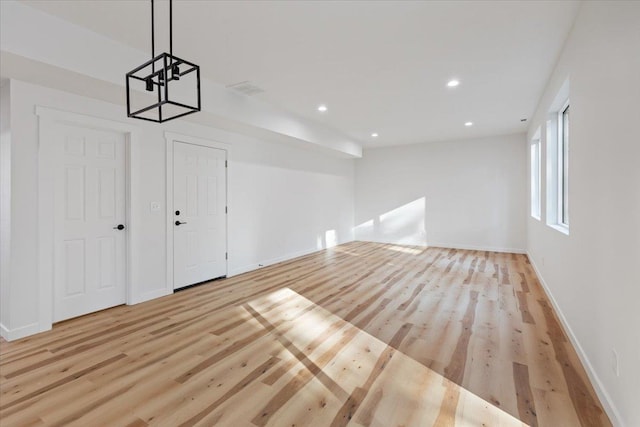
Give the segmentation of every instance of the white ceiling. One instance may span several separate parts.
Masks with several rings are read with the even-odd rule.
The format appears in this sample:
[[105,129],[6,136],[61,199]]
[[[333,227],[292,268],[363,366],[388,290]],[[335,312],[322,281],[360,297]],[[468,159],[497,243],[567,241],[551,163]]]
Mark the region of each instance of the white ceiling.
[[[323,123],[346,134],[368,146],[402,144],[524,132],[527,126],[519,120],[532,114],[577,12],[579,1],[463,1],[459,2],[311,1],[210,1],[176,0],[174,4],[174,54],[201,65],[205,77],[225,86],[247,80],[265,90],[259,97],[295,113]],[[150,6],[147,0],[38,1],[28,0],[27,4],[142,50],[150,50]],[[158,27],[166,15],[167,2],[157,0]],[[454,89],[446,88],[450,78],[458,78],[462,84]],[[321,115],[315,110],[319,104],[327,104],[329,111]],[[474,127],[464,127],[466,121],[473,121]],[[373,131],[381,135],[376,139],[370,138]]]

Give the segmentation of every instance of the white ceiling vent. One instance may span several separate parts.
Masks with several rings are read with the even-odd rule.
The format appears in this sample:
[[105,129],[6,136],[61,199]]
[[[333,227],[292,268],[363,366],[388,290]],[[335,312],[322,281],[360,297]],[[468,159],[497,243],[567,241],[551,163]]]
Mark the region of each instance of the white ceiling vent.
[[264,92],[264,90],[248,81],[245,81],[226,86],[227,88],[232,89],[249,96]]

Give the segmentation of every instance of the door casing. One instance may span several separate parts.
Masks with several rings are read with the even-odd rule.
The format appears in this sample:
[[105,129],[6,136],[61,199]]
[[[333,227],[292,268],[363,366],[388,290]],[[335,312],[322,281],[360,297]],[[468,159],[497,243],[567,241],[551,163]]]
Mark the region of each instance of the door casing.
[[131,246],[132,237],[135,232],[135,220],[132,216],[131,203],[132,176],[131,171],[132,158],[134,154],[132,150],[139,138],[138,127],[125,123],[36,105],[35,113],[38,117],[39,125],[38,169],[38,265],[39,269],[38,298],[38,324],[34,333],[52,329],[54,296],[53,292],[54,280],[54,244],[61,230],[56,230],[52,213],[54,208],[55,194],[54,182],[55,170],[60,161],[59,152],[54,145],[56,137],[50,137],[55,126],[61,124],[122,133],[125,137],[125,213],[127,228],[125,239],[125,273],[126,303],[130,305],[141,301],[132,287],[131,272],[133,264]]
[[[166,243],[167,254],[166,271],[167,278],[166,281],[167,286],[173,293],[174,281],[174,261],[173,257],[174,249],[174,235],[175,227],[172,220],[174,216],[173,189],[174,178],[173,174],[174,146],[174,142],[179,142],[202,146],[210,148],[225,150],[227,163],[230,163],[231,153],[231,145],[229,144],[197,137],[171,132],[165,132],[166,148],[166,225],[167,223],[166,234],[167,238]],[[228,256],[225,263],[225,271],[227,278],[229,273],[229,261],[232,257],[228,250],[229,234],[228,226],[229,222],[229,216],[232,210],[229,204],[229,175],[228,168],[225,168],[226,180],[226,205],[228,208],[228,212],[225,216],[225,246]]]

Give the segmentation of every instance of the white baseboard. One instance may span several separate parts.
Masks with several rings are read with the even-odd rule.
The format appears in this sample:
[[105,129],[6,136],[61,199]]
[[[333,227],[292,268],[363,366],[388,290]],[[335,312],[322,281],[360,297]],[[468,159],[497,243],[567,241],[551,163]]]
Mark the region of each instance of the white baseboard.
[[172,294],[172,291],[167,291],[169,290],[162,288],[164,289],[160,289],[148,292],[138,296],[132,297],[132,300],[127,303],[127,305],[133,305],[137,304],[161,297]]
[[[282,256],[266,260],[261,261],[238,268],[234,269],[229,272],[228,277],[232,277],[241,274],[281,262],[286,261],[299,257],[323,250],[324,249],[317,249],[317,247],[307,249],[286,254]],[[343,242],[339,244],[347,243],[348,242]]]
[[10,335],[10,330],[3,325],[5,324],[0,323],[0,336],[5,339],[5,340],[10,341],[9,337]]
[[5,325],[0,323],[0,334],[4,339],[8,341],[12,341],[38,333],[43,331],[40,326],[38,322],[27,325],[14,329],[8,329]]
[[606,412],[614,426],[624,427],[620,414],[609,395],[605,389],[590,361],[569,324],[565,316],[544,279],[530,253],[526,252],[532,266],[545,292],[560,320],[562,325],[577,353],[594,388],[598,397],[603,405]]
[[517,248],[505,248],[501,247],[481,246],[458,244],[441,243],[433,242],[429,242],[427,247],[438,247],[452,249],[470,250],[481,251],[497,252],[504,253],[508,253],[527,254],[526,250]]
[[372,242],[377,243],[392,244],[401,246],[406,245],[410,246],[433,247],[449,249],[471,250],[495,252],[526,254],[526,250],[519,248],[511,248],[487,246],[483,246],[463,244],[439,242],[434,242],[428,241],[426,244],[422,243],[410,243],[406,242],[402,243],[396,241],[381,239],[376,240],[357,238],[356,241]]
[[[286,255],[262,261],[231,270],[228,274],[228,278],[264,267],[316,252],[324,249],[311,248],[304,250],[290,253]],[[515,253],[524,254],[527,252],[524,249],[510,248],[489,247],[468,245],[454,245],[442,243],[431,243],[426,247],[438,247],[450,249],[458,249],[484,251],[508,253]],[[350,241],[340,242],[341,245],[353,241],[367,241],[356,239]],[[395,244],[402,245],[402,244],[391,242],[377,242],[380,243]],[[418,245],[410,245],[413,246],[420,246]]]

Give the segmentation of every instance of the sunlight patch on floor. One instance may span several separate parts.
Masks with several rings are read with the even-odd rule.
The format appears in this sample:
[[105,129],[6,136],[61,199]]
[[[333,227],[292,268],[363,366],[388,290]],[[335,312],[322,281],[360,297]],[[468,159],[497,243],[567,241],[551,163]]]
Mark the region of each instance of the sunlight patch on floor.
[[409,247],[395,246],[390,246],[385,249],[387,249],[393,251],[406,253],[416,255],[423,253],[426,248],[424,249],[418,249]]
[[[293,364],[279,381],[283,384],[307,374],[308,380],[298,392],[281,408],[268,425],[290,425],[300,421],[302,415],[308,420],[317,420],[317,425],[327,425],[327,419],[339,415],[342,406],[349,398],[353,411],[351,422],[357,425],[387,425],[426,426],[445,419],[457,426],[499,425],[504,426],[524,426],[521,421],[425,366],[373,336],[347,322],[290,289],[285,288],[252,301],[247,304],[261,319],[261,324],[278,325],[271,333],[280,334],[279,341],[284,344],[278,356],[285,363]],[[288,307],[305,308],[305,314],[295,317],[295,324],[291,325]],[[285,300],[287,305],[275,310],[264,310],[264,306]],[[310,344],[324,333],[327,338],[309,348]],[[301,412],[299,408],[308,408]]]

